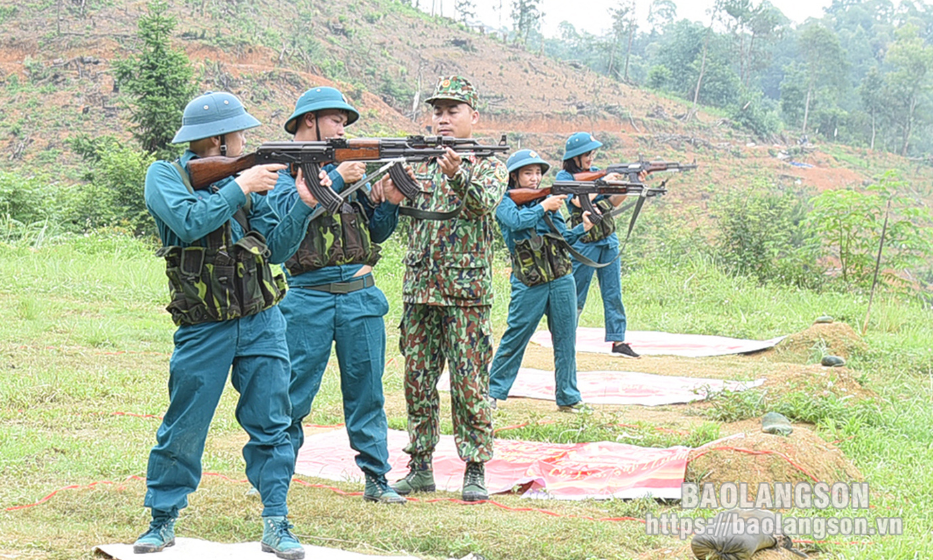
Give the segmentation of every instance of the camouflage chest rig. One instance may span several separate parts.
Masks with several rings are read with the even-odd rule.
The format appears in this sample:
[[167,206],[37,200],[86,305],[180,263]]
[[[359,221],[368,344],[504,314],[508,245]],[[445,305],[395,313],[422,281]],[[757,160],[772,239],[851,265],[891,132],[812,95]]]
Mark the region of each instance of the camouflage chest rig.
[[309,223],[308,230],[297,251],[284,265],[292,276],[326,267],[354,264],[374,266],[380,258],[381,246],[371,241],[366,214],[358,200],[344,204],[339,213],[333,214],[326,212]]
[[[245,232],[242,238],[233,244],[230,221],[198,241],[200,245],[187,247],[171,246],[161,248],[155,255],[166,258],[166,268],[172,299],[167,308],[177,326],[229,320],[256,314],[277,304],[283,298],[287,288],[284,276],[278,268],[274,273],[268,259],[269,251],[262,234],[251,230],[244,210],[240,208],[234,216]],[[193,192],[187,173],[178,162],[173,162],[189,192]]]
[[564,276],[572,271],[572,263],[566,241],[558,233],[547,233],[543,235],[538,235],[532,229],[533,235],[529,238],[515,241],[515,248],[511,255],[513,273],[526,286],[531,287],[550,282]]

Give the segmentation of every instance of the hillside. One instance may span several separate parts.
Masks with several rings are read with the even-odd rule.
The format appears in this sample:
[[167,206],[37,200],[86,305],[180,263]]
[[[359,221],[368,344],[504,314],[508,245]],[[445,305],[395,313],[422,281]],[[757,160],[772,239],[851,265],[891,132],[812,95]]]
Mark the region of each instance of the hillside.
[[[637,155],[699,162],[701,171],[677,181],[672,199],[701,202],[722,185],[737,185],[756,175],[792,189],[853,187],[867,183],[888,168],[900,168],[919,184],[929,185],[933,170],[889,155],[837,146],[803,150],[778,137],[765,144],[733,126],[719,115],[701,111],[686,124],[678,118],[688,112],[689,104],[618,83],[598,74],[543,57],[394,2],[383,0],[354,0],[340,4],[262,0],[227,2],[204,0],[193,11],[190,4],[171,8],[178,19],[176,46],[184,49],[194,65],[201,89],[226,89],[239,95],[265,124],[250,136],[251,143],[285,138],[281,125],[299,94],[314,84],[337,85],[361,110],[364,118],[350,131],[357,135],[413,134],[430,122],[423,103],[439,74],[462,73],[473,79],[483,98],[479,135],[494,138],[506,131],[514,146],[532,146],[557,161],[566,135],[578,130],[594,131],[607,146],[600,161],[633,159]],[[0,145],[12,167],[56,165],[75,181],[77,156],[69,152],[65,140],[78,132],[129,137],[126,102],[114,85],[110,62],[131,55],[136,45],[136,21],[146,8],[145,2],[61,4],[27,1],[0,15]],[[928,199],[930,191],[917,193]]]

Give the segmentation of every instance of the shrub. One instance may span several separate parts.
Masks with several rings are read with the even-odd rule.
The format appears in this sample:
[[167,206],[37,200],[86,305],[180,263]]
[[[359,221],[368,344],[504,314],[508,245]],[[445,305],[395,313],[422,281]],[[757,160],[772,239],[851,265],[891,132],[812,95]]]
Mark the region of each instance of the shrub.
[[807,232],[804,223],[806,204],[796,195],[771,188],[766,182],[756,181],[748,188],[741,190],[726,190],[711,207],[718,218],[719,231],[716,238],[715,252],[722,263],[732,272],[757,278],[760,283],[775,282],[809,288],[818,288],[822,283],[822,271],[817,264],[819,246]]

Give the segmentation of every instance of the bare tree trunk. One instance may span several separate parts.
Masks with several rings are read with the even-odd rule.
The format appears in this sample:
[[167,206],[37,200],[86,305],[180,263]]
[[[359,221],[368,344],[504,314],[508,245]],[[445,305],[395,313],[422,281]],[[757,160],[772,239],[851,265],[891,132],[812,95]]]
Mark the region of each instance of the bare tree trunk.
[[809,105],[811,97],[812,83],[808,88],[805,104],[805,111],[802,129],[803,134],[806,134],[808,119]]
[[633,41],[635,29],[635,25],[634,24],[630,26],[630,30],[628,43],[627,50],[624,67],[623,76],[623,80],[625,83],[629,83],[628,72],[630,59],[631,49]]
[[874,151],[874,146],[876,133],[875,124],[875,113],[873,109],[871,117],[872,118],[871,127],[872,130],[871,135],[870,149]]
[[901,152],[901,157],[906,157],[909,145],[909,141],[912,130],[913,115],[916,107],[916,98],[910,100],[908,112],[904,129],[904,134]]
[[700,70],[693,100],[693,104],[690,113],[688,113],[691,117],[696,111],[699,94],[705,70],[705,64],[707,56],[707,51],[709,38],[711,31],[711,26],[707,30],[707,32],[704,43]]

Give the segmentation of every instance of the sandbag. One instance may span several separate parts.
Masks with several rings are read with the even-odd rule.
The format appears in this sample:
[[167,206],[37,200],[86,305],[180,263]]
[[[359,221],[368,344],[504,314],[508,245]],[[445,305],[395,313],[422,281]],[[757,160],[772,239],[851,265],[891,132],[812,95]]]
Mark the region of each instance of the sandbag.
[[806,555],[792,548],[792,541],[785,535],[776,534],[781,527],[775,527],[775,516],[771,511],[757,509],[747,510],[735,509],[719,513],[706,527],[705,531],[694,536],[691,542],[692,553],[699,560],[750,560],[757,551],[775,547],[786,548],[806,559]]

